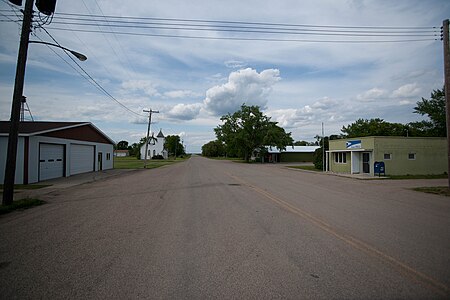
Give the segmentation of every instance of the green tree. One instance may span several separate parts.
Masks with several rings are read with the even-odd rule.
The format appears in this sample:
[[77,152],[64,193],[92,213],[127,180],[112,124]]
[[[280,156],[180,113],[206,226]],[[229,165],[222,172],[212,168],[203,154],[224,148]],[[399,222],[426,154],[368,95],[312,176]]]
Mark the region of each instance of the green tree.
[[248,106],[243,104],[240,110],[232,114],[228,114],[221,117],[222,124],[214,129],[218,140],[224,144],[226,148],[227,155],[234,154],[245,159],[248,163],[252,154],[256,151],[261,151],[265,149],[265,146],[274,146],[280,149],[285,149],[287,145],[291,145],[293,141],[291,137],[291,133],[286,133],[283,128],[277,126],[277,122],[270,121],[270,117],[265,116],[260,110],[259,106]]
[[218,140],[213,140],[215,141],[211,141],[202,146],[202,155],[208,157],[217,157],[224,156],[225,154],[225,148],[222,142]]
[[184,148],[180,141],[180,137],[177,135],[168,135],[165,139],[164,148],[167,149],[169,156],[180,156],[185,154]]
[[309,142],[305,141],[301,140],[303,141],[298,141],[294,142],[294,144],[292,145],[297,146],[314,146],[315,144],[315,142]]
[[128,142],[123,140],[117,143],[117,150],[127,150],[128,148]]
[[347,126],[343,126],[341,130],[346,137],[350,138],[354,137],[377,136],[405,136],[407,131],[407,126],[399,123],[393,123],[387,122],[380,118],[370,119],[371,120],[363,119],[359,119],[353,123]]
[[444,137],[447,135],[446,128],[446,115],[445,92],[444,88],[441,90],[434,90],[431,94],[431,99],[426,99],[424,98],[416,103],[417,105],[414,109],[414,113],[422,115],[427,115],[430,120],[426,120],[418,122],[412,122],[408,124],[412,134],[410,135],[429,136]]

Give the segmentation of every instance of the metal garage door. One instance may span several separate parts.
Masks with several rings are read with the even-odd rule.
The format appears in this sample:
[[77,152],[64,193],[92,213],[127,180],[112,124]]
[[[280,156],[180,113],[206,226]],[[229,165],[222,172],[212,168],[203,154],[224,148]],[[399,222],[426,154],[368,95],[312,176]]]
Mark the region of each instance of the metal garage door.
[[39,181],[55,178],[64,177],[64,145],[50,144],[39,144]]
[[88,172],[94,171],[94,146],[87,145],[71,144],[70,155],[70,175],[73,175]]

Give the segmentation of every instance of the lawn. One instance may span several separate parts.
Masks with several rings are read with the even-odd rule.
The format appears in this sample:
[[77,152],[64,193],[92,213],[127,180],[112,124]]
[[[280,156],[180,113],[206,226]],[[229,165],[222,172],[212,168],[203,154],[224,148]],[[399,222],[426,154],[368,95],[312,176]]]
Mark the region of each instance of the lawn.
[[15,210],[21,210],[30,208],[36,206],[41,205],[46,203],[47,202],[37,199],[27,198],[15,201],[11,204],[12,205],[0,206],[0,215],[5,214],[11,212]]
[[[114,168],[117,169],[143,169],[144,167],[144,160],[140,160],[135,157],[115,157],[114,160]],[[157,168],[162,166],[184,161],[190,157],[186,156],[182,158],[163,160],[147,160],[147,167],[148,169]]]
[[[25,185],[21,184],[15,184],[14,186],[14,190],[25,190],[38,189],[50,186],[52,185],[46,184],[29,184]],[[0,184],[0,190],[3,191],[3,184]]]
[[287,166],[290,168],[306,170],[311,171],[321,172],[323,171],[314,167],[316,166],[307,165],[303,165],[305,166]]
[[446,174],[436,174],[432,175],[388,175],[387,177],[390,179],[441,179],[448,178],[448,175]]
[[414,188],[413,190],[421,192],[436,194],[444,196],[450,197],[450,191],[449,187],[445,186],[440,186],[438,187],[424,187]]

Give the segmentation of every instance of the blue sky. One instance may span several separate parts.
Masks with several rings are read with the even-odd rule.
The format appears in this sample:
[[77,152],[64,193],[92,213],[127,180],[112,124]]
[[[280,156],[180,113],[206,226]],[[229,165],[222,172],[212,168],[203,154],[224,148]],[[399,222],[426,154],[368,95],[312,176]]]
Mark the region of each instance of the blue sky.
[[[98,31],[101,27],[95,21],[91,27],[62,24],[57,14],[52,23],[43,26],[61,45],[85,54],[89,59],[79,64],[116,99],[138,114],[144,109],[160,110],[153,117],[152,132],[162,129],[165,134],[181,134],[189,152],[199,152],[202,145],[215,138],[213,128],[220,124],[220,116],[238,109],[243,102],[261,106],[266,114],[290,132],[295,140],[313,141],[315,135],[320,134],[323,121],[326,134],[339,134],[342,127],[360,118],[382,118],[391,122],[407,122],[423,119],[413,112],[414,104],[423,97],[428,98],[432,90],[443,87],[443,63],[442,42],[431,40],[416,42],[388,43],[351,43],[323,42],[340,38],[333,36],[299,36],[273,35],[281,39],[314,39],[322,42],[253,41],[122,35],[111,31],[214,37],[219,38],[240,36],[236,33],[212,31],[154,30],[120,29],[110,26],[102,27],[104,33],[79,32],[75,29],[89,29]],[[55,12],[89,15],[204,20],[343,26],[440,27],[443,20],[450,17],[450,3],[446,1],[262,1],[132,1],[98,0],[68,1],[58,0]],[[35,119],[43,121],[90,121],[116,141],[125,140],[136,143],[146,132],[146,118],[129,112],[101,92],[68,65],[77,68],[61,50],[53,48],[61,57],[45,46],[32,44],[29,48],[24,94]],[[9,120],[19,38],[19,23],[0,21],[0,120]],[[0,2],[0,20],[18,20],[12,9],[6,2]],[[43,30],[36,29],[31,39],[52,40]],[[251,33],[242,36],[253,38],[262,36]],[[349,40],[378,38],[364,38],[349,37]]]

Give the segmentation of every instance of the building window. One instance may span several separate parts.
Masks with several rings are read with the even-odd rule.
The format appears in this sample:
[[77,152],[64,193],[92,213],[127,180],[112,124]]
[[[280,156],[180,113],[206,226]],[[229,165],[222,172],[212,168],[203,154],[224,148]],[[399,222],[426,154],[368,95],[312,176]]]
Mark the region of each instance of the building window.
[[335,163],[339,163],[346,164],[346,154],[348,153],[342,152],[338,152],[340,153],[335,153]]
[[392,154],[390,153],[384,153],[384,160],[391,160],[392,158]]
[[151,150],[148,150],[147,158],[148,156],[149,158],[151,154]]
[[110,153],[106,153],[106,160],[110,160],[111,158],[111,154]]
[[415,160],[416,158],[416,153],[409,153],[408,155],[408,159],[411,160]]

